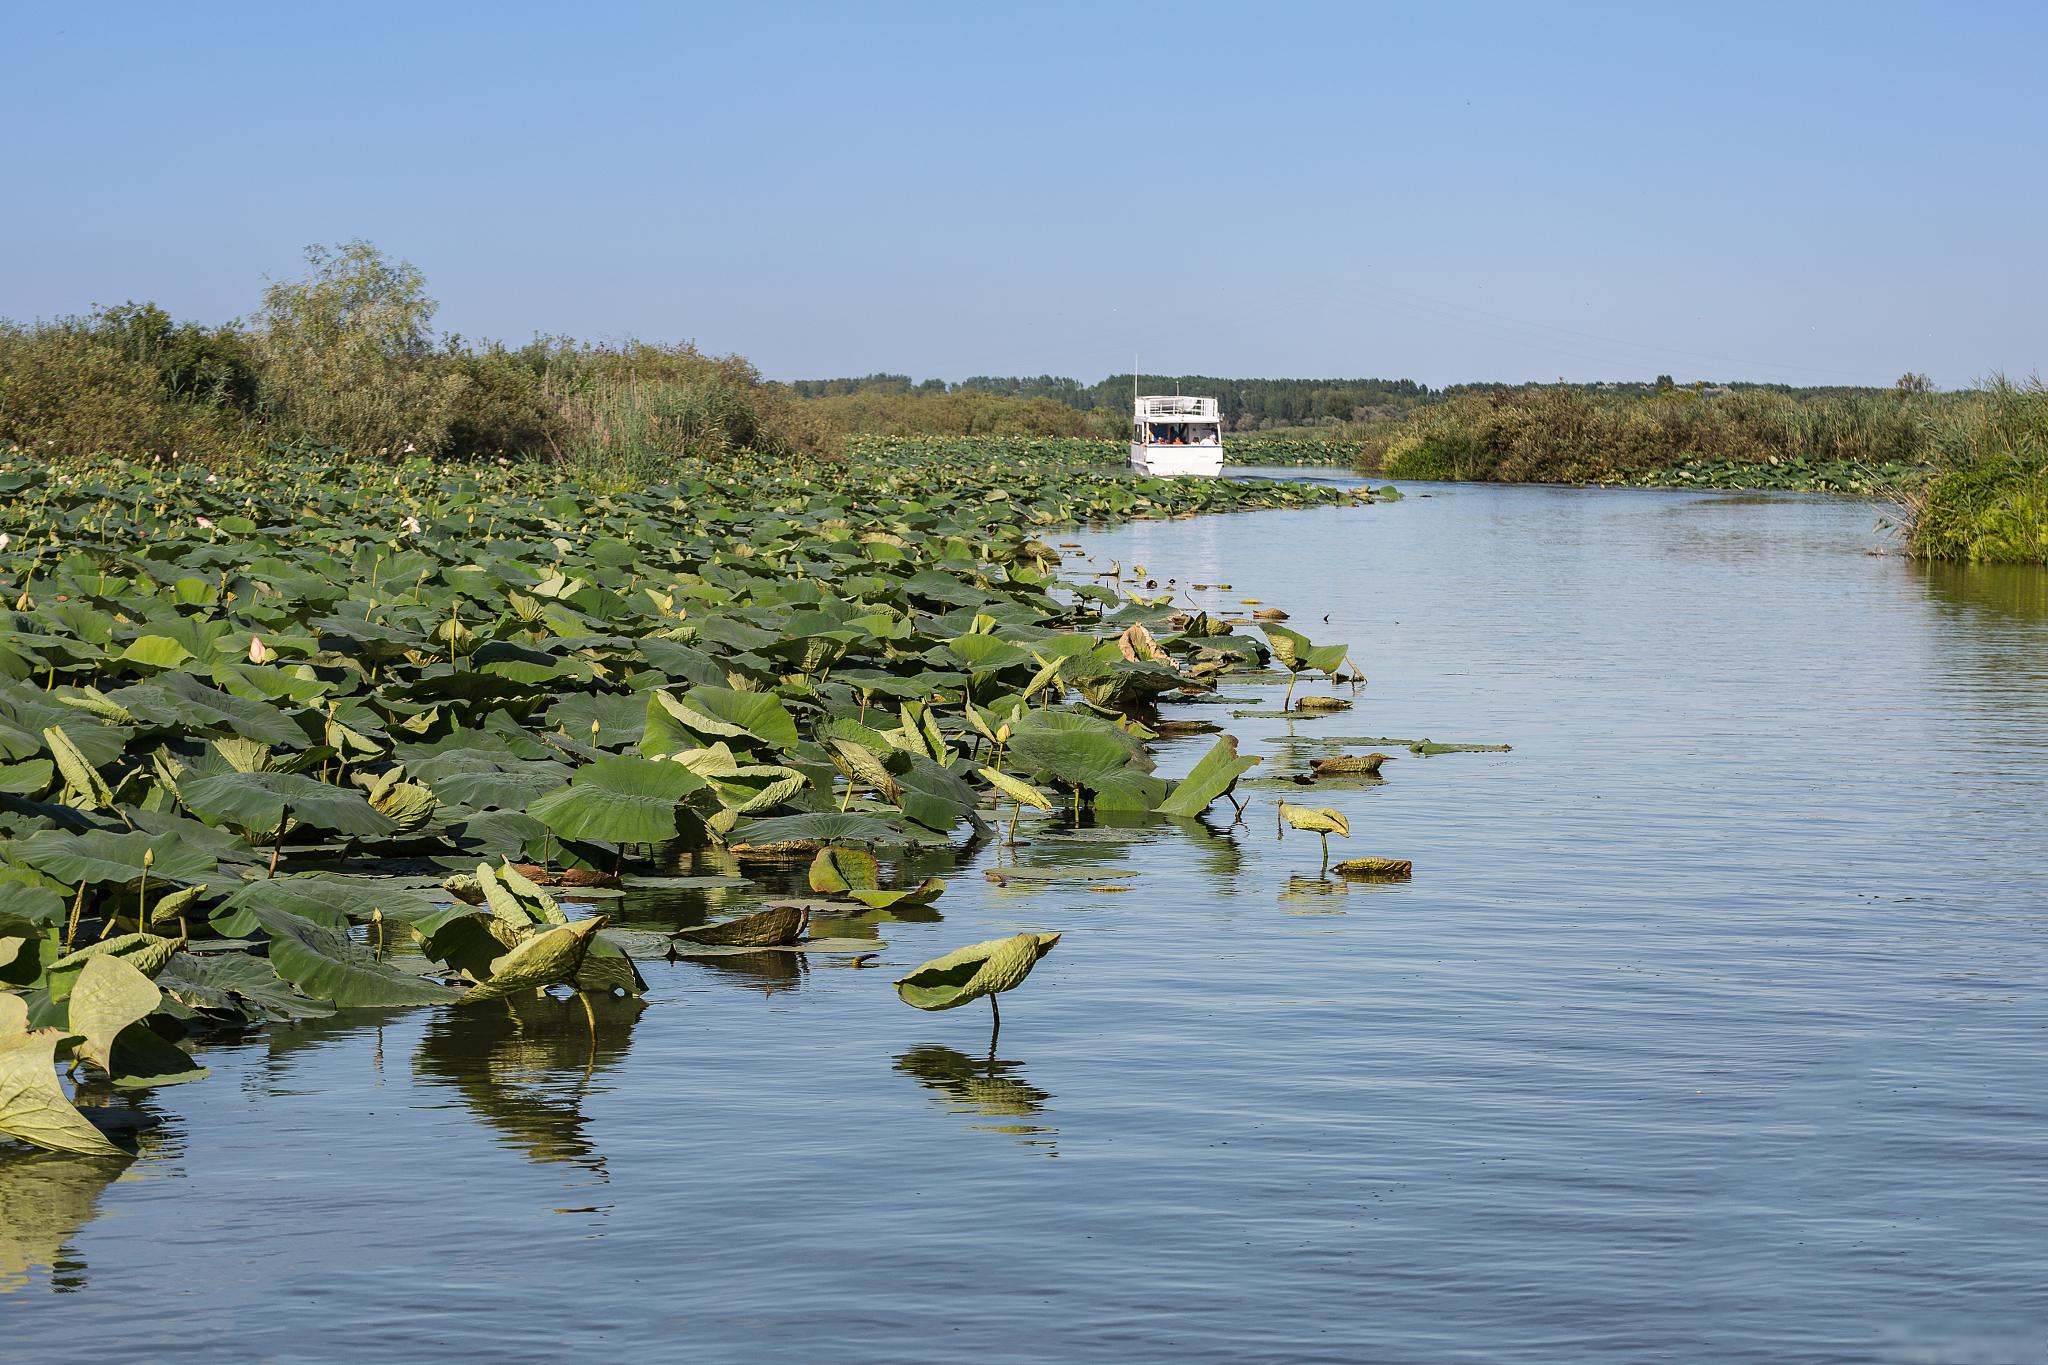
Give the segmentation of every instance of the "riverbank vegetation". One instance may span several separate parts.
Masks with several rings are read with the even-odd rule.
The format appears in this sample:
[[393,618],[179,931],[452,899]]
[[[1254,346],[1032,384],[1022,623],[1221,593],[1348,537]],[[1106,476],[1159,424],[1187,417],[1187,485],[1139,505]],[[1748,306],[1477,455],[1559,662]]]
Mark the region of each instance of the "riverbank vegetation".
[[2048,388],[2036,377],[2023,383],[1996,380],[1933,425],[1929,442],[1937,473],[1930,483],[1906,497],[1904,525],[1913,553],[1927,559],[2029,564],[2048,564]]
[[[1132,379],[1114,375],[1091,385],[1056,376],[914,381],[900,374],[773,384],[741,357],[635,340],[596,345],[543,336],[516,347],[441,334],[421,272],[361,241],[310,249],[300,277],[268,283],[249,319],[219,326],[177,321],[156,305],[129,303],[41,323],[0,325],[0,444],[54,459],[106,455],[226,467],[299,455],[396,461],[412,457],[544,461],[595,486],[628,489],[667,479],[679,461],[750,451],[767,459],[833,459],[862,437],[1090,442],[1095,464],[1120,466]],[[1395,478],[1610,483],[1837,491],[1895,500],[1915,554],[2037,561],[2048,529],[2041,512],[2041,385],[2000,382],[1944,394],[1910,373],[1889,389],[1647,383],[1427,386],[1389,379],[1236,380],[1212,376],[1142,375],[1138,387],[1218,396],[1233,464],[1344,465]]]
[[0,325],[0,442],[60,457],[107,455],[228,465],[298,452],[396,460],[410,455],[551,460],[603,481],[628,482],[660,478],[680,456],[712,458],[744,448],[772,456],[825,453],[835,439],[822,418],[738,357],[706,354],[691,345],[630,342],[600,346],[542,337],[518,347],[473,344],[432,330],[435,306],[418,271],[359,242],[309,250],[303,276],[269,285],[251,319],[215,328],[177,321],[155,305],[130,303],[52,322]]

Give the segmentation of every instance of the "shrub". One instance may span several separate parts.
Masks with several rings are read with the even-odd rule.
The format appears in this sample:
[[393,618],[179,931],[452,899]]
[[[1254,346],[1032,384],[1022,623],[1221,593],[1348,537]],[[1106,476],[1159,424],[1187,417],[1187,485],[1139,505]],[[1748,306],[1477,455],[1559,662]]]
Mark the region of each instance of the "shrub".
[[410,263],[391,261],[368,242],[358,240],[336,248],[314,246],[306,249],[307,273],[299,279],[273,283],[265,290],[256,337],[264,412],[277,435],[336,447],[360,454],[441,451],[447,439],[466,378],[451,365],[433,363],[435,347],[430,324],[437,305],[425,293],[423,275]]

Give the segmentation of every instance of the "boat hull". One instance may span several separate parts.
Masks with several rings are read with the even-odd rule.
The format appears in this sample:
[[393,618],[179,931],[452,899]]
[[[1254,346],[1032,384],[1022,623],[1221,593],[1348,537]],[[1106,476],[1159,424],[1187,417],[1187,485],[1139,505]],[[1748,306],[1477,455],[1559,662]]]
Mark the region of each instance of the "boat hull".
[[1134,443],[1130,446],[1130,465],[1133,471],[1141,474],[1164,477],[1190,476],[1203,477],[1219,477],[1222,471],[1223,453],[1221,445],[1154,445]]

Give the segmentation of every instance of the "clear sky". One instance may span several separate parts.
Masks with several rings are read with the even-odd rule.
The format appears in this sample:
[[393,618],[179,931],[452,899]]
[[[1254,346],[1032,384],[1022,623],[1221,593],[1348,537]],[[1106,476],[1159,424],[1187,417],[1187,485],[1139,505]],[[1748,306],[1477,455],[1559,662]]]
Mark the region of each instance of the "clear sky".
[[770,377],[1059,373],[1091,380],[1128,368],[1250,376],[1407,376],[1428,382],[1653,376],[1883,383],[1912,368],[1952,387],[1992,371],[2048,372],[2046,5],[1710,5],[898,5],[0,4],[0,315],[29,320],[137,298],[207,321],[250,312],[265,277],[294,274],[304,244],[364,237],[425,270],[444,326],[469,336],[684,339],[752,357]]

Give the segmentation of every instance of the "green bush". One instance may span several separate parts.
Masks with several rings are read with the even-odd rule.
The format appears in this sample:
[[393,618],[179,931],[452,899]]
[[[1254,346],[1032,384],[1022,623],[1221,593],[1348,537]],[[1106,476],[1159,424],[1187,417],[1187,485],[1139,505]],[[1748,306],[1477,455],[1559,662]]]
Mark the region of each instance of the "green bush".
[[1930,449],[1943,470],[1924,492],[1908,502],[1906,523],[1911,550],[1922,558],[2007,563],[2048,563],[2048,390],[2037,377],[2019,385],[1998,376],[1965,406],[1950,412],[1930,429]]

